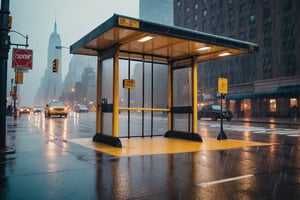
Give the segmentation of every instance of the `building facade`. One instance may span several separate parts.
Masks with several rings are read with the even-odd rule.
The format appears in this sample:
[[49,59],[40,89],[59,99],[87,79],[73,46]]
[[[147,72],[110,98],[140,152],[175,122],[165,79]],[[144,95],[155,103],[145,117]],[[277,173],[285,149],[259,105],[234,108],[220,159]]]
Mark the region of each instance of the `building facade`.
[[140,0],[139,5],[139,18],[142,19],[168,25],[173,25],[173,0],[162,0],[164,1],[158,0]]
[[226,97],[226,107],[233,111],[236,116],[269,117],[299,117],[300,113],[300,57],[300,42],[299,38],[300,30],[300,25],[297,21],[300,17],[300,1],[296,0],[188,0],[174,0],[174,25],[214,34],[230,37],[235,39],[244,40],[255,43],[259,45],[259,52],[255,54],[205,63],[200,63],[198,67],[199,101],[201,106],[210,103],[217,103],[219,100],[217,92],[217,83],[218,77],[223,77],[228,78],[229,88],[228,94]]

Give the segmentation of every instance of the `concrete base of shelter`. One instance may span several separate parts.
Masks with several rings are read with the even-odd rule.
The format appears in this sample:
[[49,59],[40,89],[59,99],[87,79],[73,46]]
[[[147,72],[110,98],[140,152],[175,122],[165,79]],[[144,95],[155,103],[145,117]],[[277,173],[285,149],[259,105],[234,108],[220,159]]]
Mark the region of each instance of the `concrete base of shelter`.
[[110,145],[117,147],[122,147],[122,144],[119,138],[114,137],[106,135],[99,133],[98,133],[94,135],[93,140],[94,142],[98,142]]
[[201,136],[197,133],[191,133],[179,131],[174,131],[175,130],[171,131],[167,131],[164,136],[164,137],[175,138],[189,140],[195,141],[202,142],[202,140]]

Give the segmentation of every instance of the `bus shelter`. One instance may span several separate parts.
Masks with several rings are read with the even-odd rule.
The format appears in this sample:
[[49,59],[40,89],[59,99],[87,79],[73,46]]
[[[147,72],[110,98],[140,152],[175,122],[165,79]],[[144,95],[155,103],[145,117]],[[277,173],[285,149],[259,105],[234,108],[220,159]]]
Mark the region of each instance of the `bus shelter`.
[[92,140],[119,147],[123,146],[119,138],[124,137],[150,137],[160,135],[193,140],[203,142],[197,128],[198,99],[197,63],[234,56],[257,52],[259,48],[256,44],[224,37],[177,27],[164,25],[125,16],[114,14],[112,17],[70,46],[70,53],[83,55],[98,56],[97,66],[96,111],[96,133]]

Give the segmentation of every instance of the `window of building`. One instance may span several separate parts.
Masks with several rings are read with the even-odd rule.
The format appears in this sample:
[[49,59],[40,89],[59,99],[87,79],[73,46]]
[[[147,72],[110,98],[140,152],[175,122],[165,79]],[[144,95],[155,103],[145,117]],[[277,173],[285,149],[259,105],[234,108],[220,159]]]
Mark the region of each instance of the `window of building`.
[[198,3],[195,3],[194,6],[194,10],[198,10],[199,6]]
[[242,115],[242,116],[246,117],[250,116],[251,110],[251,99],[246,99],[242,100],[240,107],[240,111]]
[[249,32],[249,38],[251,39],[255,39],[256,35],[256,29],[251,29]]
[[214,14],[216,11],[216,4],[212,4],[211,6],[211,10]]
[[207,2],[207,0],[202,0],[203,4],[206,4]]
[[202,23],[202,30],[205,31],[207,27],[207,21],[205,19]]
[[229,17],[233,17],[234,13],[234,10],[231,8],[229,8],[228,11],[228,15]]
[[256,18],[255,14],[251,14],[249,17],[249,24],[255,24],[255,20]]
[[190,17],[187,17],[185,20],[185,25],[190,25]]
[[197,22],[198,20],[198,14],[195,14],[194,17],[194,22]]
[[295,107],[293,106],[297,106],[297,99],[295,98],[291,98],[290,101],[290,108]]
[[219,8],[222,9],[223,7],[223,0],[219,0]]
[[242,13],[246,11],[246,7],[245,3],[241,3],[240,6],[240,13]]
[[249,4],[251,9],[255,9],[255,1],[257,0],[249,0]]
[[239,21],[239,27],[243,27],[245,24],[245,18],[243,17],[241,17]]
[[276,112],[276,99],[270,99],[269,102],[269,112]]
[[228,0],[228,4],[232,4],[233,2],[233,0]]
[[265,8],[263,12],[263,18],[264,20],[268,20],[270,18],[271,10],[270,8]]
[[271,23],[265,23],[264,26],[264,34],[271,33],[271,29],[272,25]]
[[190,12],[190,8],[189,7],[185,7],[187,8],[185,9],[187,13]]
[[239,35],[239,39],[244,40],[245,40],[245,32],[240,32]]
[[231,21],[229,21],[228,24],[228,29],[232,31],[233,31],[235,27],[234,24],[235,26],[235,21],[233,20]]
[[219,29],[220,29],[220,33],[224,33],[225,31],[225,27],[223,23],[221,23]]
[[207,14],[207,9],[204,9],[202,12],[202,16],[205,17]]
[[263,66],[270,65],[271,63],[271,55],[272,54],[268,53],[264,55],[263,64]]
[[213,15],[211,18],[211,24],[212,28],[216,28],[216,19]]
[[292,2],[293,1],[289,0],[284,2],[283,10],[286,12],[288,12],[292,10],[292,5],[293,7]]

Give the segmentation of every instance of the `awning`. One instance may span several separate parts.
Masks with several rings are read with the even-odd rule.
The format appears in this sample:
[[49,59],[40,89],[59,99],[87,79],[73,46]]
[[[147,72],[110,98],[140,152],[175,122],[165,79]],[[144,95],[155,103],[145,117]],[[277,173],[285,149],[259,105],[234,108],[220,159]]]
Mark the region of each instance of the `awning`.
[[292,95],[299,94],[300,96],[300,85],[292,85],[288,86],[281,86],[276,89],[277,90],[271,91],[264,91],[256,92],[255,95],[258,96],[275,96]]
[[279,93],[300,93],[300,85],[291,85],[289,86],[282,86],[278,87],[276,92]]
[[226,98],[227,99],[229,100],[234,99],[238,100],[243,99],[250,99],[254,97],[254,94],[229,94],[231,95],[227,95]]
[[200,32],[188,29],[160,24],[115,14],[109,19],[100,25],[74,44],[70,46],[70,53],[75,54],[98,56],[100,51],[111,47],[118,46],[119,48],[120,56],[131,57],[139,57],[147,55],[152,56],[156,56],[165,59],[177,59],[184,58],[187,56],[195,56],[197,62],[207,61],[215,59],[256,52],[258,51],[258,45],[252,43],[221,36]]

